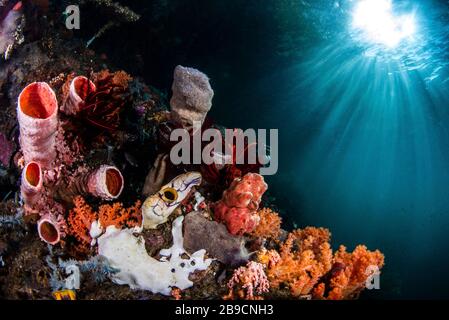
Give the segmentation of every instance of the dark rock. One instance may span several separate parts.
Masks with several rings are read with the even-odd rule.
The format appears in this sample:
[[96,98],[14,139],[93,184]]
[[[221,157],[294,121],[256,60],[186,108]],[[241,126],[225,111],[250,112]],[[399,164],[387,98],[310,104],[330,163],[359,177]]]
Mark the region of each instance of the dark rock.
[[0,132],[0,163],[4,165],[2,166],[9,167],[10,160],[14,151],[14,146],[7,138],[4,134]]
[[217,222],[208,220],[199,212],[191,212],[185,217],[184,224],[184,246],[187,251],[191,253],[204,248],[208,254],[222,263],[226,265],[235,266],[248,262],[250,254],[245,246],[246,240],[244,237],[234,236],[229,233],[225,225]]

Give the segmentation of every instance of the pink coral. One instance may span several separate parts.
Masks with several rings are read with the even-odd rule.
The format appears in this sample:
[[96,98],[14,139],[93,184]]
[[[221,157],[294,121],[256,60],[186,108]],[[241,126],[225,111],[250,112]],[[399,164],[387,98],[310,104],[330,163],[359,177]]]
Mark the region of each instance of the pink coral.
[[242,178],[238,178],[233,181],[228,189],[223,194],[222,199],[215,204],[214,216],[216,220],[225,223],[230,233],[234,235],[240,235],[251,232],[255,229],[259,221],[259,217],[257,211],[263,194],[267,189],[267,185],[261,175],[254,173],[248,173]]
[[259,296],[269,291],[269,282],[264,270],[264,265],[257,262],[251,261],[244,267],[240,267],[234,271],[232,278],[228,281],[228,287],[230,291],[226,298],[234,298],[234,291],[237,290],[238,298],[241,298],[249,300],[253,300],[259,298]]

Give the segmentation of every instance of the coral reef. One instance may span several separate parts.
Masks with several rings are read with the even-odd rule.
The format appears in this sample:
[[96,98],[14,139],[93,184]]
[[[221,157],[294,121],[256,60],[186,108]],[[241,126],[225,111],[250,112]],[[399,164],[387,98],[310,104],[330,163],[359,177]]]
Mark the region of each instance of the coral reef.
[[121,173],[117,168],[112,166],[103,165],[90,174],[87,183],[87,191],[94,196],[102,198],[102,199],[111,200],[118,198],[123,190],[124,185],[124,181],[123,177]]
[[79,112],[84,108],[87,96],[91,93],[96,93],[96,87],[94,83],[87,78],[83,76],[76,76],[71,82],[69,87],[69,91],[65,100],[61,107],[61,111],[68,115],[75,115]]
[[296,230],[290,233],[285,241],[281,246],[279,255],[275,250],[261,250],[258,255],[258,261],[264,264],[267,268],[266,272],[272,288],[279,288],[284,285],[289,289],[292,296],[300,298],[313,297],[317,299],[330,299],[337,300],[355,298],[357,293],[364,289],[366,281],[372,274],[370,270],[380,270],[384,265],[384,256],[378,251],[370,252],[363,246],[357,247],[353,253],[347,253],[346,248],[342,246],[334,255],[330,245],[330,234],[328,229],[309,227],[302,230]]
[[65,237],[66,233],[67,226],[64,217],[61,215],[55,215],[51,213],[43,214],[37,224],[37,228],[39,236],[41,240],[51,245],[54,245],[60,242],[61,238]]
[[174,78],[172,88],[173,94],[170,103],[173,117],[183,125],[188,128],[192,127],[195,122],[203,123],[206,117],[207,113],[210,109],[212,105],[212,100],[214,93],[210,85],[208,77],[203,73],[195,69],[178,66],[174,70]]
[[234,235],[240,235],[251,232],[254,230],[259,222],[259,217],[257,214],[257,210],[263,194],[267,189],[267,186],[262,176],[254,173],[248,173],[242,179],[236,178],[231,185],[223,194],[223,198],[214,205],[214,218],[218,221],[225,223],[230,233]]
[[43,176],[41,167],[38,163],[33,161],[26,164],[22,172],[21,185],[21,194],[24,201],[27,205],[32,205],[40,195],[42,191],[43,185]]
[[[289,234],[287,239],[282,245],[280,251],[280,259],[275,263],[271,263],[267,269],[267,274],[272,287],[278,288],[282,285],[288,286],[292,295],[298,297],[310,294],[311,291],[318,282],[320,278],[330,270],[332,263],[332,251],[329,243],[330,237],[330,233],[325,229],[307,228],[304,230],[297,230]],[[296,251],[293,247],[297,247]]]
[[97,168],[89,171],[87,168],[79,168],[77,175],[70,176],[66,179],[62,178],[58,183],[58,187],[56,191],[57,196],[62,200],[69,203],[71,202],[73,198],[79,195],[84,196],[90,195],[96,197],[106,200],[113,200],[118,198],[122,192],[124,187],[124,179],[119,169],[114,166],[102,165]]
[[314,289],[313,294],[314,298],[319,299],[340,300],[357,298],[360,293],[366,286],[371,277],[379,274],[384,264],[384,256],[377,250],[373,252],[369,251],[365,246],[357,246],[352,253],[347,252],[345,246],[340,246],[339,250],[335,253],[333,261],[334,261],[332,268],[329,273],[318,286]]
[[[2,200],[0,204],[0,297],[14,299],[50,299],[63,296],[80,299],[236,299],[286,298],[356,299],[367,283],[384,265],[383,254],[360,245],[350,254],[343,246],[335,253],[331,251],[329,230],[319,228],[307,228],[289,233],[281,229],[282,218],[268,207],[274,207],[269,197],[264,196],[263,209],[258,209],[267,187],[262,176],[255,173],[261,165],[237,164],[235,152],[232,164],[222,164],[224,155],[215,154],[216,163],[206,166],[173,165],[167,155],[170,133],[177,128],[190,128],[195,120],[201,122],[203,130],[213,125],[207,117],[214,93],[205,74],[193,68],[176,67],[171,102],[164,94],[122,71],[107,71],[107,59],[86,48],[86,41],[63,40],[49,15],[41,20],[49,22],[45,39],[19,46],[0,68],[0,183]],[[14,10],[15,1],[0,1],[0,25],[10,25],[9,32],[0,34],[0,49],[20,27],[21,12]],[[94,3],[96,8],[113,14],[110,25],[139,19],[132,11],[112,1],[82,0],[81,4]],[[142,197],[147,199],[143,205],[137,200]],[[252,146],[246,145],[245,157]],[[59,111],[57,97],[61,103]]]
[[[87,88],[80,89],[79,93],[84,90],[84,101],[78,105],[79,111],[70,111],[77,112],[77,118],[89,128],[100,130],[106,130],[110,132],[116,131],[120,124],[120,115],[124,108],[127,101],[126,95],[129,82],[133,79],[123,71],[112,73],[106,70],[93,74],[91,80],[94,84],[88,86],[86,81]],[[71,102],[71,93],[70,86],[67,94],[66,103]],[[94,88],[96,90],[90,90]]]

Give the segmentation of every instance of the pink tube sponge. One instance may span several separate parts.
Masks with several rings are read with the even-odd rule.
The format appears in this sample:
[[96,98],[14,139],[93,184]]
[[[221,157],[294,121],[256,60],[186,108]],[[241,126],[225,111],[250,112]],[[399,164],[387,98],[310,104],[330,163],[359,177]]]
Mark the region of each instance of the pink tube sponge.
[[42,216],[38,223],[37,222],[38,233],[41,240],[51,245],[55,245],[66,235],[65,231],[67,227],[65,221],[62,216],[58,216],[49,213]]
[[88,192],[93,195],[107,200],[111,200],[115,199],[119,197],[123,189],[124,185],[124,179],[120,171],[115,166],[102,165],[97,169],[89,175],[87,184],[88,188]]
[[86,98],[90,92],[95,92],[96,88],[95,84],[87,78],[83,76],[76,76],[72,81],[69,88],[69,92],[67,97],[62,106],[61,111],[68,115],[74,115],[78,113],[83,107],[85,103]]
[[234,235],[241,235],[253,231],[259,222],[259,216],[256,214],[263,194],[267,189],[267,185],[261,175],[254,173],[248,173],[242,178],[238,178],[233,181],[228,189],[223,194],[222,199],[215,204],[214,211],[214,216],[216,220],[225,223],[230,233]]
[[40,195],[42,191],[43,179],[42,171],[40,165],[36,162],[29,162],[23,170],[21,180],[21,193],[25,203],[31,206]]
[[26,164],[33,161],[40,163],[43,169],[49,169],[56,156],[55,139],[57,131],[58,121],[58,103],[54,92],[47,83],[39,82],[34,82],[25,87],[19,96],[18,101],[18,108],[17,112],[20,129],[20,143]]
[[56,198],[70,204],[75,197],[80,195],[83,196],[90,195],[101,198],[105,200],[113,200],[119,197],[124,187],[124,179],[119,169],[113,166],[103,165],[93,170],[90,170],[86,168],[79,168],[80,171],[78,175],[74,176],[65,176],[60,183],[59,182],[55,192]]

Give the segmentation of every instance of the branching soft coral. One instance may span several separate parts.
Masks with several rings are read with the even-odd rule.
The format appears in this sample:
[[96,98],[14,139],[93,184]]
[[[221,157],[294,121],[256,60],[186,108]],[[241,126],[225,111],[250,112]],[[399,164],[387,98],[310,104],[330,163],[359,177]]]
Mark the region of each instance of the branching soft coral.
[[134,206],[128,208],[124,208],[122,204],[117,202],[117,203],[101,205],[98,212],[98,217],[100,224],[103,228],[113,225],[118,228],[122,228],[124,227],[131,228],[140,225],[142,217],[140,211],[141,206],[141,202],[137,201]]
[[260,219],[258,224],[254,230],[251,235],[258,237],[269,239],[277,239],[281,231],[280,229],[282,220],[278,213],[275,212],[268,208],[264,208],[258,211],[258,215]]
[[329,243],[330,233],[325,229],[307,228],[303,230],[297,230],[289,234],[287,240],[281,245],[280,256],[274,263],[268,263],[267,273],[270,284],[273,288],[278,288],[282,285],[286,285],[294,296],[301,296],[309,294],[322,276],[330,270],[332,263],[332,251]]
[[254,300],[261,299],[261,295],[269,291],[270,284],[265,273],[264,269],[264,265],[258,262],[250,261],[246,266],[240,267],[234,271],[232,278],[228,281],[229,294],[224,299],[232,299],[236,298],[250,300]]
[[84,198],[78,196],[73,199],[74,204],[74,208],[69,212],[68,221],[69,229],[69,233],[77,239],[81,243],[90,244],[91,240],[89,232],[92,222],[96,220],[96,214],[89,205],[85,202]]
[[368,280],[377,273],[384,266],[384,256],[381,252],[377,250],[373,252],[368,250],[366,246],[358,245],[352,253],[348,253],[345,247],[341,246],[334,256],[334,264],[330,272],[314,290],[313,294],[314,298],[336,300],[356,298],[359,293],[364,289]]
[[127,227],[131,228],[141,224],[141,216],[140,209],[141,205],[140,201],[137,201],[134,206],[125,209],[122,204],[117,202],[112,204],[100,205],[98,212],[95,212],[85,201],[81,196],[74,197],[74,208],[70,211],[68,219],[69,229],[69,233],[75,237],[79,241],[78,250],[84,252],[88,249],[91,243],[90,229],[93,222],[98,220],[102,228],[104,229],[112,225],[116,226],[118,228]]
[[278,288],[286,286],[294,297],[308,296],[312,295],[314,299],[330,299],[337,300],[354,298],[363,290],[368,279],[381,269],[384,263],[384,255],[379,251],[370,252],[365,246],[358,246],[352,253],[348,253],[343,245],[334,255],[330,245],[330,234],[329,230],[322,228],[308,227],[301,230],[296,230],[290,233],[285,241],[281,246],[279,254],[274,250],[263,250],[258,253],[258,261],[267,267],[267,275],[272,288]]

